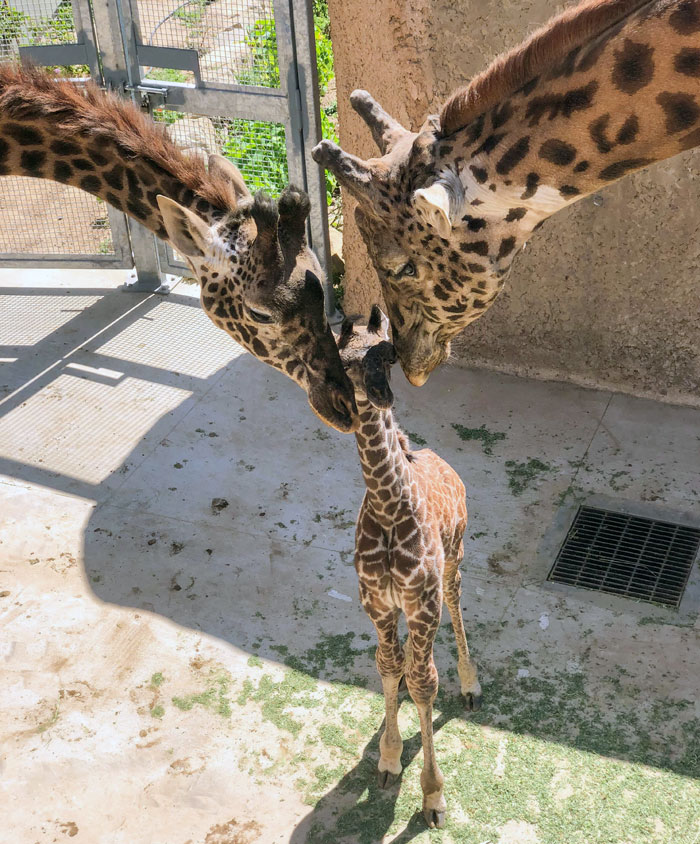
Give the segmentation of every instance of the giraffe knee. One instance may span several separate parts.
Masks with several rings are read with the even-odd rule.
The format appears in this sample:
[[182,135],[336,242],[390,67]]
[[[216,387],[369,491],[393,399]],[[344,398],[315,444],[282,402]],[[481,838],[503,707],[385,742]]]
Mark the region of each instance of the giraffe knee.
[[378,672],[382,677],[395,677],[400,678],[405,672],[405,660],[403,650],[399,647],[378,647],[375,658]]
[[406,679],[410,695],[416,704],[423,703],[432,703],[437,695],[439,679],[436,668],[433,664],[427,667],[416,666],[415,663],[408,668],[406,675]]

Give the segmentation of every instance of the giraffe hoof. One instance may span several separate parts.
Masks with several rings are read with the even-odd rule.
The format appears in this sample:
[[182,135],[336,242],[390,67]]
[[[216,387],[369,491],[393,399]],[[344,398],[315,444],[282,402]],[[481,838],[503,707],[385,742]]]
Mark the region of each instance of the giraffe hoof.
[[393,786],[398,781],[400,774],[395,774],[389,771],[378,771],[378,775],[377,780],[379,788],[383,789],[387,789]]
[[481,708],[482,702],[482,693],[471,693],[471,692],[464,695],[466,707],[467,710],[475,712]]
[[444,810],[428,809],[424,809],[423,812],[424,817],[429,828],[443,828],[445,821],[445,816],[446,812]]

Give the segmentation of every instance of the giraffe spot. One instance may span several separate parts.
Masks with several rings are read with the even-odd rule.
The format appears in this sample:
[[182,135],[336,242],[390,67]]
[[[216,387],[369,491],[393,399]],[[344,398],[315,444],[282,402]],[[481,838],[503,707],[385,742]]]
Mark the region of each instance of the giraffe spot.
[[486,267],[480,264],[476,263],[467,263],[468,270],[472,273],[481,273],[486,271]]
[[585,172],[589,167],[589,162],[586,160],[581,160],[574,168],[574,172],[580,173],[581,172]]
[[655,49],[647,44],[635,42],[630,39],[625,39],[621,50],[614,50],[615,60],[612,76],[613,84],[621,91],[629,95],[635,94],[650,83],[654,74],[654,64],[652,56]]
[[107,202],[118,209],[122,209],[122,200],[117,196],[111,192],[106,192],[104,197]]
[[700,9],[697,0],[683,0],[678,7],[669,17],[669,24],[676,32],[683,35],[692,34],[700,30]]
[[586,85],[569,91],[563,94],[549,94],[534,98],[528,103],[525,114],[530,126],[536,126],[546,114],[549,120],[553,120],[561,114],[565,118],[570,118],[574,112],[587,109],[592,106],[594,97],[599,87],[599,82],[591,81]]
[[126,172],[127,180],[130,196],[135,199],[138,200],[142,198],[143,193],[138,179],[132,168],[126,168]]
[[632,114],[627,118],[617,134],[616,139],[616,144],[627,145],[633,142],[637,137],[639,130],[639,121],[636,115]]
[[2,162],[7,158],[10,151],[10,146],[4,139],[0,137],[0,162]]
[[486,227],[486,220],[482,218],[476,218],[469,215],[465,215],[463,219],[467,224],[468,229],[473,232],[477,232]]
[[147,186],[151,186],[156,183],[156,179],[154,174],[149,168],[145,167],[139,167],[137,171],[137,175],[140,180],[143,184]]
[[83,176],[80,182],[80,187],[87,192],[98,193],[101,187],[101,182],[99,178],[93,175]]
[[31,176],[41,176],[41,168],[46,160],[46,152],[43,150],[29,150],[22,153],[20,160],[21,167]]
[[480,138],[483,132],[485,121],[485,115],[483,113],[471,123],[465,130],[465,138],[464,143],[467,145],[474,143]]
[[575,159],[576,153],[576,149],[570,144],[558,139],[549,139],[542,144],[539,151],[539,156],[544,159],[559,166],[564,166],[569,164]]
[[92,162],[84,158],[77,158],[72,160],[72,164],[75,169],[83,171],[90,171],[94,170],[94,166]]
[[4,126],[3,131],[21,146],[41,145],[43,142],[43,136],[39,131],[32,127],[21,124],[9,123]]
[[578,46],[569,51],[569,52],[563,61],[548,75],[547,79],[556,79],[571,76],[575,70],[577,57],[581,50],[581,46]]
[[505,218],[505,222],[512,222],[517,221],[521,219],[525,216],[527,212],[527,208],[523,207],[517,207],[509,209],[507,216]]
[[52,152],[57,155],[66,156],[79,154],[81,152],[81,148],[74,142],[62,140],[57,140],[52,142],[50,147]]
[[570,197],[578,195],[580,193],[579,189],[574,186],[570,185],[562,185],[559,190],[561,195],[566,197]]
[[487,307],[487,306],[486,302],[480,299],[476,298],[472,301],[472,307],[478,309],[483,309]]
[[474,155],[482,154],[490,154],[500,142],[505,137],[506,133],[496,133],[488,136],[477,150],[476,149]]
[[56,161],[54,165],[54,179],[59,182],[68,182],[72,175],[72,169],[68,163],[63,161]]
[[495,130],[506,124],[514,112],[510,103],[507,100],[504,104],[497,106],[493,109],[491,117],[493,130]]
[[611,118],[611,114],[607,113],[594,120],[589,126],[589,133],[599,152],[603,153],[607,153],[611,151],[613,147],[612,143],[606,138],[606,130]]
[[693,77],[700,77],[700,49],[694,48],[683,48],[674,58],[674,69],[680,74]]
[[121,164],[116,164],[112,169],[103,173],[103,177],[108,186],[118,191],[122,191],[124,184],[123,180],[124,170]]
[[503,155],[496,165],[496,170],[500,175],[504,175],[508,173],[523,160],[529,151],[530,140],[529,136],[523,136],[516,141]]
[[150,215],[150,209],[137,199],[130,197],[127,202],[127,208],[130,213],[140,220],[145,220]]
[[628,173],[641,168],[651,163],[654,159],[640,158],[619,161],[603,169],[600,173],[600,178],[608,181],[620,178]]
[[487,256],[489,249],[487,241],[483,240],[472,242],[465,242],[460,244],[460,251],[466,254],[472,253],[483,256]]
[[99,150],[93,146],[94,147],[89,147],[87,151],[94,164],[101,167],[107,165],[110,161],[108,157]]
[[207,310],[211,310],[215,302],[215,297],[203,295],[202,298],[202,303],[206,311]]
[[697,121],[700,114],[700,109],[691,94],[663,92],[656,97],[657,101],[665,112],[666,120],[666,130],[670,135],[691,128]]
[[520,198],[525,199],[531,198],[537,192],[540,177],[538,173],[530,172],[526,179],[526,188]]
[[486,182],[488,177],[488,172],[483,168],[479,167],[475,165],[470,165],[469,168],[474,176],[474,177],[478,183],[482,184]]
[[501,241],[497,257],[497,260],[500,260],[506,257],[512,252],[515,247],[516,241],[515,237],[511,237],[505,238]]
[[536,76],[520,88],[516,93],[518,93],[525,97],[529,96],[533,91],[537,85],[539,81],[539,76]]

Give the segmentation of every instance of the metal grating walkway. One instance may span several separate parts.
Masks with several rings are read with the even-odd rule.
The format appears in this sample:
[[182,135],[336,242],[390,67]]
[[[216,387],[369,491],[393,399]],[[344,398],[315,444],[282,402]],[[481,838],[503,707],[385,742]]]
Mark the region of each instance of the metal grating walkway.
[[575,517],[548,577],[550,581],[678,608],[700,545],[700,529],[586,506],[581,506]]

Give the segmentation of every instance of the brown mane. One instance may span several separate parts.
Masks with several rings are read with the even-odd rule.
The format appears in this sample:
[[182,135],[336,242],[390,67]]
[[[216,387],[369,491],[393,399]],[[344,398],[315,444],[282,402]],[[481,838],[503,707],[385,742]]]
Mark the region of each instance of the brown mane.
[[186,156],[169,138],[164,128],[137,109],[135,105],[110,93],[105,93],[92,83],[79,87],[68,81],[59,81],[42,69],[9,64],[0,65],[0,119],[10,118],[31,120],[45,118],[51,121],[57,133],[89,136],[95,139],[117,144],[128,154],[150,160],[218,209],[231,211],[237,204],[232,186],[224,179],[210,175],[199,158]]
[[489,67],[478,75],[466,86],[456,91],[443,106],[440,113],[441,136],[448,136],[463,128],[488,109],[496,105],[557,61],[564,58],[568,52],[617,23],[637,9],[647,4],[651,0],[584,0],[584,2],[556,16],[517,47],[494,60]]

